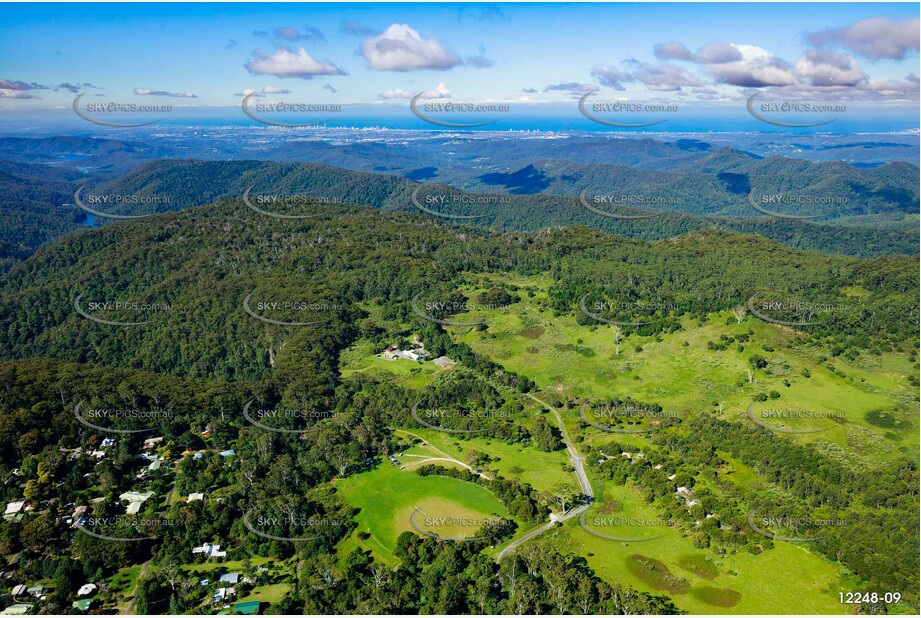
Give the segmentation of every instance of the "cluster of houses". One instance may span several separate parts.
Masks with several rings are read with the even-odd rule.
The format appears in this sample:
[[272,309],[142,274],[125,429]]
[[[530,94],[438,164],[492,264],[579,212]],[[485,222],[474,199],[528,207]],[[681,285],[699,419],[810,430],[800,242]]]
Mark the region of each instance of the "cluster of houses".
[[[431,356],[425,349],[424,345],[425,344],[415,339],[412,344],[413,348],[409,350],[402,350],[396,346],[387,346],[384,351],[377,355],[380,358],[393,361],[401,359],[407,359],[417,362],[424,361]],[[448,368],[456,364],[454,360],[446,356],[441,356],[432,360],[438,367]]]

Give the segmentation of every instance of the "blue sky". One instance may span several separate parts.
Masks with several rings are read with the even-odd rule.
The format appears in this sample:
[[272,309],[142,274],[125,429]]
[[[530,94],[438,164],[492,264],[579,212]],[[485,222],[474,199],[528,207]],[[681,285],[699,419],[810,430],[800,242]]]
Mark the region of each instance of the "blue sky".
[[253,91],[291,100],[348,104],[404,105],[412,94],[464,101],[507,101],[522,105],[571,101],[590,90],[610,99],[705,101],[738,101],[759,89],[780,89],[797,99],[865,101],[879,106],[918,106],[918,5],[909,3],[771,4],[213,4],[5,4],[0,32],[0,111],[68,107],[79,90],[118,101],[203,106],[238,106],[243,94]]

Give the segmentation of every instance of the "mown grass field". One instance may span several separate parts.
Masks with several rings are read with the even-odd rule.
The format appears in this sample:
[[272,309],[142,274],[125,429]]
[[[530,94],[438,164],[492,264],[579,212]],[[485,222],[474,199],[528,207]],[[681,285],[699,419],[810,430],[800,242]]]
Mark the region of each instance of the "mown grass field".
[[[358,526],[355,534],[362,532],[370,533],[371,537],[357,543],[393,563],[392,554],[398,536],[403,532],[413,530],[409,520],[415,508],[419,507],[432,518],[453,517],[467,517],[479,520],[492,514],[507,517],[508,513],[503,504],[489,491],[477,485],[448,477],[432,476],[422,477],[409,470],[402,470],[386,461],[373,470],[340,480],[336,485],[343,500],[360,509],[356,519]],[[423,528],[444,536],[471,536],[476,531],[470,526],[426,526],[423,516],[416,519]]]

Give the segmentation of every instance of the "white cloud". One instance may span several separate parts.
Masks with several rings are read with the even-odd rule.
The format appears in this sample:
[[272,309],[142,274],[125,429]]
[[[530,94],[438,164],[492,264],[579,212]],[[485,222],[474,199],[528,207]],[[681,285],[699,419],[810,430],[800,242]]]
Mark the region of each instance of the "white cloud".
[[136,88],[132,91],[137,95],[144,96],[157,96],[177,98],[197,98],[197,95],[187,91],[183,92],[171,92],[159,90],[154,90],[146,88]]
[[861,69],[856,60],[852,57],[832,52],[812,49],[807,51],[805,56],[796,64],[795,69],[797,75],[816,87],[829,86],[854,86],[865,81],[868,77]]
[[625,90],[623,83],[634,81],[634,77],[629,73],[612,66],[603,64],[595,64],[590,71],[590,75],[598,80],[601,85],[609,87],[619,91]]
[[830,28],[820,32],[809,33],[806,40],[818,47],[841,46],[870,59],[902,59],[911,52],[919,51],[919,28],[921,28],[921,21],[917,18],[900,21],[884,18],[870,18],[857,21],[849,26],[840,28]]
[[[419,93],[418,91],[411,92],[403,90],[399,88],[394,88],[378,94],[378,98],[383,99],[411,99]],[[440,82],[434,90],[424,91],[420,98],[425,99],[441,99],[452,98],[444,82]]]
[[747,87],[782,86],[795,84],[796,80],[787,63],[780,59],[775,57],[763,48],[751,45],[743,45],[731,44],[740,53],[741,59],[734,61],[708,65],[708,72],[719,83],[736,86]]
[[270,94],[288,94],[292,91],[286,89],[274,86],[265,86],[260,90],[250,89],[246,89],[236,93],[234,93],[234,96],[240,96],[244,97],[252,94],[256,97],[263,97]]
[[251,73],[257,75],[271,75],[281,78],[293,78],[310,79],[315,76],[322,75],[345,75],[344,71],[331,63],[316,61],[303,47],[293,51],[284,47],[279,47],[273,55],[261,50],[253,51],[254,59],[246,63],[245,67]]
[[455,54],[449,51],[436,39],[423,40],[419,33],[406,24],[392,24],[381,34],[365,40],[361,45],[361,52],[366,60],[369,69],[383,71],[442,70],[448,70],[461,63],[461,59]]

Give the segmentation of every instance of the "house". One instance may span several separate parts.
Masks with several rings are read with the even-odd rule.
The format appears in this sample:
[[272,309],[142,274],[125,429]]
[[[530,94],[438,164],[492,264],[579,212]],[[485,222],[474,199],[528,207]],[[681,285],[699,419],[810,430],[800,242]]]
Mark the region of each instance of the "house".
[[160,459],[153,461],[148,467],[148,471],[156,471],[160,469],[162,463]]
[[11,515],[16,514],[23,510],[29,510],[26,505],[30,506],[28,502],[22,501],[12,502],[7,504],[6,508],[5,515]]
[[95,458],[100,459],[105,457],[105,451],[101,450],[93,450],[88,452],[88,455]]
[[26,615],[31,610],[33,606],[28,604],[15,604],[8,607],[1,611],[0,610],[0,614],[5,615]]
[[404,351],[402,354],[403,357],[414,361],[418,361],[423,358],[422,354],[412,351]]
[[213,603],[221,603],[230,597],[236,595],[236,591],[234,587],[227,588],[223,587],[216,590],[213,597]]
[[673,481],[676,478],[677,474],[672,474],[667,477],[669,481]]
[[139,512],[142,505],[146,500],[153,496],[153,492],[142,493],[133,491],[123,493],[118,497],[122,500],[130,502],[129,503],[126,509],[126,514],[135,514]]
[[151,450],[164,439],[161,435],[160,437],[149,438],[144,441],[143,446],[144,450]]
[[212,545],[208,543],[204,543],[202,546],[193,548],[191,553],[196,554],[202,553],[205,554],[210,558],[225,557],[228,552],[220,550],[220,545]]
[[238,583],[240,574],[235,572],[236,573],[228,573],[220,576],[219,581],[225,583],[234,584],[234,585]]
[[204,493],[192,493],[187,497],[187,502],[200,501],[202,501],[204,497]]
[[680,496],[684,498],[687,507],[694,506],[700,504],[699,500],[695,499],[693,495],[693,492],[686,487],[677,487],[676,493]]
[[11,593],[13,597],[18,597],[26,595],[27,586],[23,584],[19,584],[13,588]]
[[75,522],[79,521],[80,518],[84,515],[88,508],[87,506],[83,505],[75,508],[74,512],[71,516],[71,519]]
[[85,596],[89,595],[93,593],[97,590],[97,586],[91,583],[87,583],[80,587],[77,593],[77,596]]
[[239,602],[234,604],[233,612],[244,615],[248,615],[259,614],[261,603],[260,601],[248,601],[246,602]]
[[36,598],[40,597],[45,593],[45,589],[43,585],[39,584],[27,588],[26,591],[27,594]]
[[388,346],[379,356],[387,360],[398,360],[401,356],[401,351],[397,348],[392,346]]
[[106,437],[108,438],[103,439],[101,446],[103,448],[114,446],[116,443],[115,439]]
[[226,457],[233,456],[235,455],[235,450],[233,449],[227,449],[229,450],[222,451],[218,454],[222,457]]

